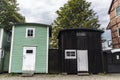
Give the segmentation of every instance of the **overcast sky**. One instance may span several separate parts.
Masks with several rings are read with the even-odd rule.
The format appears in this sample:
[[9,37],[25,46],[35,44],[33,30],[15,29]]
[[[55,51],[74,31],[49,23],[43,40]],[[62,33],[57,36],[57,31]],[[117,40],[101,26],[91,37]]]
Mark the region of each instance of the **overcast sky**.
[[[50,24],[54,21],[57,16],[55,13],[56,11],[57,10],[64,5],[67,1],[68,0],[17,0],[17,1],[19,4],[20,9],[20,13],[24,16],[25,16],[27,22],[32,22],[39,23]],[[100,23],[102,28],[106,28],[109,21],[108,10],[110,6],[112,0],[86,0],[92,3],[91,5],[91,9],[92,7],[93,9],[97,14],[99,18]],[[110,39],[110,32],[106,31],[103,36],[107,39]]]

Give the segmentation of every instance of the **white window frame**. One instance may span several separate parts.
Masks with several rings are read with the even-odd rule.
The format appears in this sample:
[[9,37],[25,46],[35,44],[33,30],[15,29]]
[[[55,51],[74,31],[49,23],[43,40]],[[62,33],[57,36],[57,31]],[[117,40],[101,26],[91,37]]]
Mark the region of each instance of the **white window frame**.
[[[65,59],[76,59],[76,50],[65,50]],[[75,56],[67,56],[67,52],[75,52]]]
[[115,9],[115,14],[116,18],[120,16],[120,15],[117,15],[117,8],[120,7],[120,5],[118,5]]
[[[26,28],[26,38],[34,38],[35,36],[35,28]],[[33,30],[33,36],[28,36],[28,30]]]
[[120,36],[120,32],[119,34],[120,27],[118,27],[117,32],[119,38]]

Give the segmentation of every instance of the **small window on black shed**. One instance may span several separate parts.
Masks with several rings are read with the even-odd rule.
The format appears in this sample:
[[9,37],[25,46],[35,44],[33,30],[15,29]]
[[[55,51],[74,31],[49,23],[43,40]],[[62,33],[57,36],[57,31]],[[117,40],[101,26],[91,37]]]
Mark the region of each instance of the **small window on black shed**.
[[65,59],[76,59],[76,50],[65,50]]

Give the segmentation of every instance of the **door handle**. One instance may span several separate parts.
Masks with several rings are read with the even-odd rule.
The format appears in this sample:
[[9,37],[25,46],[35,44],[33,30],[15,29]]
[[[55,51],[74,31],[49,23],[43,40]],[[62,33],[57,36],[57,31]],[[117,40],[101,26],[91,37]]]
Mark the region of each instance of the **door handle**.
[[23,56],[24,60],[26,58],[24,54]]

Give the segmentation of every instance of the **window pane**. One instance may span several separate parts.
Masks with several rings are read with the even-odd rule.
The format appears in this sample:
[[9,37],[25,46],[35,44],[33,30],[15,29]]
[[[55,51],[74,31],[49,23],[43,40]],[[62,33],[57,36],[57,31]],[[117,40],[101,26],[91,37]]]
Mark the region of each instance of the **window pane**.
[[33,53],[33,50],[26,50],[26,53]]
[[27,36],[30,36],[30,33],[29,35],[30,31],[28,30],[27,32]]
[[116,9],[116,16],[119,16],[120,14],[120,7],[119,5]]
[[67,52],[67,56],[70,56],[70,52]]
[[75,56],[75,52],[71,52],[71,56]]
[[31,34],[33,34],[33,30],[31,30]]
[[31,36],[29,33],[28,36]]
[[31,36],[33,36],[33,30],[31,30]]
[[28,30],[28,34],[32,33],[30,32],[32,31]]

